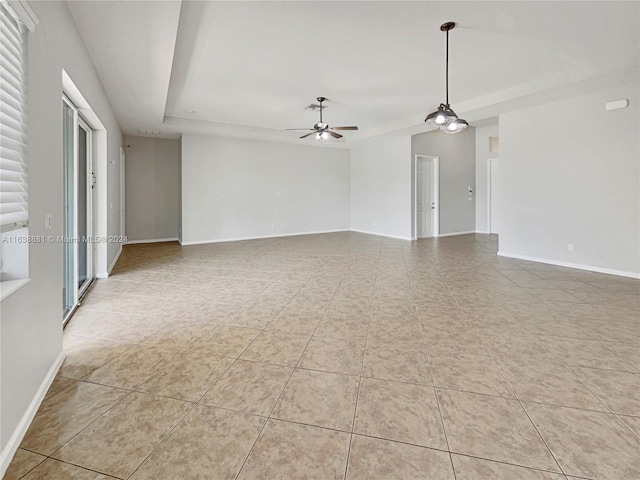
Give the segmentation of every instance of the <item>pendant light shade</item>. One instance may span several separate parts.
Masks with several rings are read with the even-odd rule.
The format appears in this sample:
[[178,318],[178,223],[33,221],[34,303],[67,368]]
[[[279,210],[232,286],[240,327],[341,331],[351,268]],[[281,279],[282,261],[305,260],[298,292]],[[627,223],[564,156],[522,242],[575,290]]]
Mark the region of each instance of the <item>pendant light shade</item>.
[[449,31],[455,27],[455,22],[447,22],[440,26],[441,31],[446,32],[446,103],[441,103],[437,110],[431,113],[425,118],[425,122],[434,127],[449,134],[455,134],[460,132],[468,127],[468,122],[458,117],[450,107],[449,103],[448,72],[449,42]]
[[428,115],[424,121],[434,127],[439,128],[445,125],[447,125],[453,120],[457,119],[457,115],[445,104],[440,104],[437,110]]
[[441,127],[441,130],[449,134],[454,134],[458,133],[462,131],[468,127],[468,122],[463,119],[457,118],[444,127]]

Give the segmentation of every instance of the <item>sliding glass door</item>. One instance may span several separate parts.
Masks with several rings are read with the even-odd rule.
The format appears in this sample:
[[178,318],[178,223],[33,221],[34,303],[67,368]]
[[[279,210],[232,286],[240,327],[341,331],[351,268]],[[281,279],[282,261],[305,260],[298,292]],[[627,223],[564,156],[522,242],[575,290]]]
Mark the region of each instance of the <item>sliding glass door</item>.
[[94,278],[93,257],[93,198],[94,182],[92,154],[92,130],[79,114],[78,110],[68,99],[63,98],[64,171],[64,272],[63,303],[63,321],[66,323]]

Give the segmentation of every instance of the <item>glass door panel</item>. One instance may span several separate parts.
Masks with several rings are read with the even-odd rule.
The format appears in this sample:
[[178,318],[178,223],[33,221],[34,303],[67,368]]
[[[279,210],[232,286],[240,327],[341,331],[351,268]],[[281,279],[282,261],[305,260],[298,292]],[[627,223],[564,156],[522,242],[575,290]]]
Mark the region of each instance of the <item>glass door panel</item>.
[[93,244],[92,240],[93,228],[92,202],[93,190],[92,145],[91,146],[92,130],[80,116],[75,106],[65,99],[63,105],[64,193],[64,272],[63,295],[63,322],[66,323],[77,306],[81,297],[93,280]]

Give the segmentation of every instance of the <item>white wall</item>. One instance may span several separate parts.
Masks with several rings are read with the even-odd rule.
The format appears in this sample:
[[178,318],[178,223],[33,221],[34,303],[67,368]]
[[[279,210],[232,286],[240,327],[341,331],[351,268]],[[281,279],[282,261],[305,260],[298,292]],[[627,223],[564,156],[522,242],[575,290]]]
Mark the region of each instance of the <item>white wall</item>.
[[126,159],[126,232],[129,242],[178,238],[179,220],[179,170],[180,140],[124,136]]
[[478,127],[476,127],[476,170],[475,193],[476,219],[476,231],[482,233],[489,233],[488,216],[488,177],[488,159],[499,157],[499,152],[490,152],[490,137],[497,137],[499,132],[498,123]]
[[439,203],[440,235],[475,231],[475,201],[468,201],[468,187],[470,186],[475,190],[475,128],[469,127],[460,133],[453,135],[438,131],[432,131],[412,136],[411,146],[412,156],[416,154],[439,156],[440,186],[439,190],[440,194]]
[[[97,179],[108,189],[109,201],[113,203],[106,220],[108,235],[119,234],[119,149],[122,139],[120,129],[111,110],[104,90],[64,2],[29,2],[40,22],[34,33],[29,36],[29,76],[28,105],[29,127],[29,195],[30,235],[63,235],[62,80],[62,68],[68,73],[108,130],[108,164],[105,168],[108,178]],[[1,303],[0,335],[1,339],[0,358],[1,367],[0,440],[3,460],[8,460],[21,439],[18,434],[24,426],[29,406],[46,379],[48,372],[62,354],[62,314],[63,245],[59,243],[42,243],[30,245],[30,282]],[[44,215],[47,211],[53,215],[53,230],[44,231]],[[109,259],[115,258],[120,245],[109,245]]]
[[350,180],[349,151],[341,149],[196,135],[182,135],[182,240],[184,244],[204,242],[340,230],[348,230],[350,226]]
[[[640,202],[639,87],[638,83],[506,114],[500,116],[500,190],[499,205],[501,225],[499,250],[501,254],[531,257],[557,263],[567,263],[595,269],[601,269],[638,274],[640,270]],[[630,99],[630,106],[625,110],[605,111],[605,102],[623,98]],[[567,244],[574,244],[574,252],[568,252]]]
[[406,239],[411,239],[411,171],[412,167],[411,148],[411,137],[406,135],[397,137],[390,136],[376,137],[358,144],[351,149],[351,226],[353,230]]

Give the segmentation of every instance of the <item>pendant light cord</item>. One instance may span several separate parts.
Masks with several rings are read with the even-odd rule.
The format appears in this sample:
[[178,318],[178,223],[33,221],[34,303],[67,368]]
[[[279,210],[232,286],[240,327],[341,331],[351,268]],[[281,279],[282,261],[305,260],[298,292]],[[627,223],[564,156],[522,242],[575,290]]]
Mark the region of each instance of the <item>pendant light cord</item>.
[[449,89],[448,82],[449,74],[448,76],[449,62],[449,30],[446,30],[446,104],[448,108],[449,106]]

